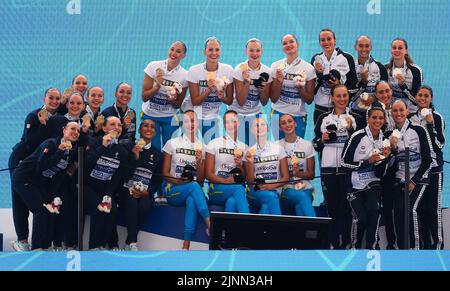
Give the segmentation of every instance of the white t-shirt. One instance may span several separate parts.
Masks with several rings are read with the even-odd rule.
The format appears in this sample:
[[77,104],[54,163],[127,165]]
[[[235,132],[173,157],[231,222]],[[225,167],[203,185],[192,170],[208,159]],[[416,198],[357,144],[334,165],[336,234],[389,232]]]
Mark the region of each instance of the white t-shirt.
[[205,148],[203,144],[199,141],[192,142],[184,135],[171,139],[165,144],[162,151],[172,156],[171,157],[170,176],[177,178],[181,178],[183,171],[184,167],[188,164],[196,168],[195,149],[195,144],[202,145],[202,153],[203,159],[205,156]]
[[[185,103],[183,106],[183,110],[192,109],[196,112],[200,119],[205,120],[211,120],[216,118],[220,109],[222,102],[217,95],[217,91],[214,89],[204,101],[201,106],[193,106],[190,95],[185,99]],[[207,90],[207,76],[206,63],[202,63],[193,66],[188,70],[187,79],[188,82],[194,83],[199,85],[199,94],[201,94]],[[233,69],[230,65],[219,63],[217,72],[216,73],[216,78],[227,77],[230,82],[233,82]]]
[[[242,106],[239,105],[236,98],[236,92],[232,103],[229,107],[230,110],[233,110],[240,114],[245,115],[252,115],[260,113],[262,105],[260,101],[259,91],[253,84],[255,80],[259,78],[261,73],[265,72],[269,75],[268,84],[272,82],[273,78],[272,77],[271,69],[265,65],[261,63],[259,70],[254,70],[249,67],[250,80],[251,79],[247,97],[245,104]],[[233,78],[242,82],[244,81],[242,74],[242,70],[238,67],[242,64],[246,64],[248,62],[243,62],[236,66],[233,72]]]
[[221,177],[226,178],[230,177],[229,172],[233,169],[239,166],[235,164],[234,157],[235,159],[234,153],[235,149],[240,149],[244,155],[245,151],[246,145],[238,140],[235,142],[231,137],[227,136],[221,136],[223,137],[216,138],[210,141],[206,147],[206,152],[215,156],[215,167],[214,171],[215,175]]
[[284,74],[284,79],[283,81],[279,99],[276,103],[272,103],[272,108],[277,111],[290,114],[294,116],[306,116],[306,103],[300,95],[298,88],[295,85],[293,78],[299,75],[300,72],[304,70],[306,73],[306,82],[316,78],[316,73],[314,68],[312,65],[300,58],[296,59],[288,66],[286,58],[275,62],[271,65],[272,75],[275,76],[276,74],[277,67],[283,64],[285,65]]
[[[307,159],[315,157],[315,151],[313,145],[310,141],[307,141],[300,137],[297,137],[297,140],[293,143],[287,143],[283,138],[280,142],[281,146],[285,149],[286,154],[288,157],[288,161],[290,177],[293,178],[294,176],[292,163],[290,157],[294,155],[297,157],[300,172],[301,171],[305,171],[307,168]],[[313,188],[311,182],[307,180],[303,180],[304,185],[305,185],[304,189],[309,189]],[[295,186],[292,184],[288,184],[287,187],[293,188]]]
[[280,146],[279,142],[268,141],[263,149],[259,149],[261,148],[256,144],[248,149],[255,148],[257,153],[254,156],[254,170],[255,178],[261,177],[264,178],[266,183],[276,182],[281,178],[280,169],[280,160],[286,157],[285,150]]
[[[167,60],[163,60],[159,61],[150,62],[144,70],[145,74],[155,80],[156,78],[156,71],[158,68],[162,69],[164,73],[162,85],[165,86],[173,86],[174,82],[177,82],[181,84],[183,88],[189,87],[186,80],[187,72],[184,68],[179,65],[170,71],[167,70]],[[168,98],[169,94],[165,87],[161,87],[157,93],[149,101],[142,103],[142,110],[146,115],[154,117],[168,117],[172,116],[177,112],[177,108],[173,107]]]

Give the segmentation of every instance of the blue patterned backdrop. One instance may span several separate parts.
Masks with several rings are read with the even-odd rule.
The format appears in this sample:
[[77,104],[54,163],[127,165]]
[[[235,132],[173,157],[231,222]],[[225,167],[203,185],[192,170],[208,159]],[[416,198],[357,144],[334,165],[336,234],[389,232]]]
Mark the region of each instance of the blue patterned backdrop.
[[[221,40],[223,52],[221,61],[234,66],[245,59],[244,46],[247,39],[254,37],[262,39],[264,52],[263,61],[267,65],[283,57],[280,42],[281,36],[287,33],[297,33],[301,44],[300,55],[307,60],[320,49],[318,42],[318,31],[327,26],[335,30],[339,47],[354,54],[353,44],[358,35],[367,34],[373,38],[373,56],[386,63],[390,55],[390,41],[398,35],[408,40],[412,57],[423,69],[425,81],[435,89],[435,103],[439,111],[450,121],[450,106],[445,105],[450,85],[450,29],[448,20],[450,16],[450,3],[445,0],[426,1],[392,0],[319,1],[279,0],[275,1],[263,0],[185,0],[146,1],[100,0],[3,0],[0,9],[0,123],[4,127],[0,132],[0,168],[6,168],[11,148],[20,138],[26,114],[41,105],[43,92],[47,87],[54,86],[63,89],[69,87],[73,76],[79,73],[87,75],[91,85],[101,85],[105,90],[105,105],[112,104],[115,85],[123,81],[130,82],[134,89],[131,106],[140,111],[143,70],[149,61],[163,59],[171,42],[177,39],[183,40],[188,46],[188,53],[182,64],[185,68],[203,61],[202,49],[204,40],[213,34]],[[0,207],[10,207],[9,174],[0,171]],[[312,106],[308,108],[309,120],[306,138],[312,139]],[[444,206],[450,206],[449,190],[445,191]],[[318,204],[323,200],[319,190],[314,203]],[[445,159],[450,160],[449,146],[445,150]],[[376,4],[368,9],[369,2]],[[449,173],[449,165],[444,170]]]

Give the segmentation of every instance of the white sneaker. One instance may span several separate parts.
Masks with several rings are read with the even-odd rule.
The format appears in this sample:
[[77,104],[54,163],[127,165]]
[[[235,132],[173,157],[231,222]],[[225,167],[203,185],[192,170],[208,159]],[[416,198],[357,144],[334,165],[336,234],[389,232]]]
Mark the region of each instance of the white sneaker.
[[31,251],[31,247],[29,243],[28,242],[24,242],[16,240],[11,242],[11,245],[14,250],[18,252]]
[[128,251],[139,251],[137,244],[138,243],[130,243],[128,246],[128,243],[125,247],[125,250]]

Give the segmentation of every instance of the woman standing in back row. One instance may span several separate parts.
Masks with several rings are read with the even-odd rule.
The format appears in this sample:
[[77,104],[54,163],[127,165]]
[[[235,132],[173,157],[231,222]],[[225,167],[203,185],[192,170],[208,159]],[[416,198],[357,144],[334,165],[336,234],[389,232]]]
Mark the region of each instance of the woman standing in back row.
[[239,130],[238,136],[240,140],[244,141],[246,145],[253,144],[254,140],[250,142],[250,129],[252,122],[261,112],[261,108],[266,105],[269,99],[270,85],[272,81],[271,72],[270,68],[261,63],[261,59],[263,52],[261,41],[255,38],[253,38],[247,41],[245,50],[248,60],[237,65],[233,73],[235,88],[235,96],[232,104],[228,109],[236,111],[239,115],[240,124],[243,125]]
[[282,49],[286,56],[284,59],[274,62],[271,66],[274,76],[274,80],[272,83],[270,96],[272,103],[272,111],[271,115],[272,125],[272,129],[275,140],[284,139],[284,133],[279,131],[279,120],[283,114],[289,114],[294,117],[295,122],[297,123],[296,134],[303,138],[305,134],[306,126],[306,104],[312,104],[314,93],[314,87],[316,78],[316,74],[313,67],[307,62],[300,58],[298,53],[299,43],[295,35],[291,34],[287,34],[282,39]]
[[205,143],[207,143],[218,135],[218,126],[217,119],[222,103],[231,105],[233,100],[233,68],[229,65],[218,62],[222,53],[220,41],[215,37],[209,37],[204,44],[204,55],[207,57],[205,62],[193,66],[189,69],[187,79],[189,83],[190,99],[188,98],[186,103],[187,109],[191,109],[198,113],[200,129]]
[[423,81],[422,69],[414,63],[409,53],[408,44],[406,40],[401,38],[395,38],[391,44],[391,54],[392,56],[390,61],[386,66],[389,76],[389,83],[392,85],[394,101],[400,99],[404,101],[410,112],[415,112],[417,108],[415,97]]
[[320,115],[332,110],[331,99],[331,88],[339,84],[345,84],[352,96],[356,93],[358,80],[356,72],[355,63],[353,57],[349,54],[336,47],[336,37],[334,32],[331,29],[328,28],[322,29],[319,35],[319,43],[322,48],[322,52],[315,54],[312,58],[311,62],[314,66],[317,74],[317,79],[314,98],[315,107],[314,116],[314,123],[316,123]]
[[175,115],[182,103],[186,94],[188,85],[186,80],[187,72],[181,65],[181,61],[186,55],[187,49],[185,44],[180,41],[176,41],[170,45],[168,53],[168,58],[165,60],[150,62],[144,70],[144,79],[142,93],[142,112],[143,110],[142,120],[150,119],[155,122],[155,137],[152,142],[154,147],[161,150],[165,143],[172,138],[173,133],[178,129],[178,121]]

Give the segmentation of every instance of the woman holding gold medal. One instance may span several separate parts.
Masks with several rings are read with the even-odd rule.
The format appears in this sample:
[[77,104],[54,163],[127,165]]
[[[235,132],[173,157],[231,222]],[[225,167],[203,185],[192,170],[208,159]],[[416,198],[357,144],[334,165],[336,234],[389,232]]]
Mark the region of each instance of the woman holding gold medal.
[[[87,91],[87,96],[88,104],[84,104],[79,93],[72,94],[67,103],[68,111],[64,116],[58,117],[58,121],[55,127],[56,132],[61,125],[70,120],[76,121],[81,125],[82,129],[80,136],[80,145],[85,146],[88,142],[88,137],[103,135],[102,127],[104,120],[103,116],[99,114],[101,106],[104,100],[103,89],[95,85]],[[66,202],[63,207],[68,209],[64,213],[64,218],[65,246],[69,248],[75,248],[77,244],[77,218],[78,214],[77,199],[78,199],[77,188],[78,179],[77,172],[77,163],[73,163],[68,166],[66,180],[63,187],[63,191],[66,191]]]
[[132,95],[132,88],[130,84],[123,82],[116,87],[115,94],[116,102],[111,106],[103,110],[101,114],[106,118],[110,116],[118,117],[121,121],[123,128],[122,133],[119,137],[119,143],[124,144],[129,143],[133,144],[135,142],[136,124],[136,111],[128,106],[129,102],[130,103]]
[[59,107],[57,111],[60,115],[65,115],[67,112],[67,108],[66,104],[68,99],[70,95],[76,92],[80,93],[84,100],[85,93],[87,92],[88,88],[88,81],[87,77],[81,74],[75,76],[72,80],[72,82],[71,87],[67,89],[62,93],[60,106]]
[[[11,177],[19,162],[27,157],[46,139],[47,133],[47,123],[48,119],[57,113],[57,110],[60,104],[61,94],[57,88],[48,88],[44,94],[44,104],[41,108],[34,110],[27,115],[21,140],[14,146],[8,161],[8,165]],[[29,210],[23,201],[13,189],[11,189],[12,197],[12,208],[14,224],[17,236],[17,240],[12,242],[12,247],[17,251],[26,251],[30,249],[28,241],[29,232],[28,227],[28,220]]]
[[[87,210],[91,217],[90,226],[89,249],[98,249],[105,248],[107,244],[111,244],[111,239],[115,224],[117,203],[116,200],[116,195],[121,179],[126,179],[128,173],[124,165],[129,164],[129,152],[124,145],[120,144],[118,140],[122,132],[122,124],[119,118],[114,116],[110,116],[105,119],[103,127],[104,135],[89,139],[89,144],[86,150],[86,182],[85,193]],[[110,248],[118,247],[115,245],[109,245]]]
[[[47,139],[28,157],[22,161],[14,172],[12,178],[13,189],[20,197],[33,214],[33,229],[31,250],[39,250],[48,249],[51,245],[51,241],[56,240],[54,224],[56,219],[55,215],[59,215],[64,198],[61,194],[61,185],[64,180],[65,170],[69,164],[76,159],[76,146],[80,133],[79,125],[75,122],[68,122],[63,130],[62,137]],[[61,238],[61,233],[57,235]]]
[[287,158],[285,151],[278,142],[269,141],[268,136],[269,135],[267,121],[260,117],[254,120],[252,126],[252,131],[256,138],[257,143],[248,149],[246,153],[244,162],[246,173],[247,181],[250,185],[250,189],[247,195],[248,200],[251,205],[259,209],[259,214],[268,214],[281,215],[281,211],[279,197],[283,186],[289,182],[289,174]]
[[209,37],[204,44],[204,54],[206,58],[206,62],[189,67],[187,79],[189,86],[190,97],[186,99],[184,107],[193,110],[199,114],[201,130],[204,142],[207,143],[218,135],[218,124],[216,124],[219,111],[222,103],[231,105],[233,100],[233,68],[229,65],[218,62],[222,53],[220,41],[215,37]]
[[285,138],[280,140],[280,144],[284,149],[288,158],[289,171],[291,182],[285,186],[281,194],[280,203],[282,207],[294,208],[297,216],[315,216],[315,212],[312,203],[314,190],[310,180],[314,178],[315,166],[315,151],[312,143],[296,135],[296,131],[297,124],[292,116],[288,114],[281,115],[279,123],[281,131],[285,134]]
[[262,106],[266,105],[269,99],[270,87],[270,83],[272,82],[271,69],[265,65],[261,63],[261,59],[263,51],[261,41],[255,38],[247,40],[245,51],[248,60],[236,66],[233,73],[235,88],[235,98],[233,98],[233,102],[228,109],[236,111],[239,115],[240,124],[244,126],[239,129],[238,136],[240,140],[244,141],[246,145],[252,144],[256,141],[250,141],[250,129],[253,119],[261,113]]
[[296,134],[303,138],[305,134],[307,120],[306,117],[306,105],[311,103],[313,100],[316,75],[313,66],[299,57],[299,43],[295,35],[291,34],[287,34],[282,39],[282,48],[287,58],[274,62],[270,67],[273,71],[274,79],[271,86],[270,96],[272,103],[272,110],[271,117],[272,129],[275,140],[284,139],[284,133],[279,131],[279,120],[282,114],[289,114],[294,117],[296,124],[297,122]]
[[187,91],[188,84],[186,80],[187,72],[181,65],[181,61],[185,57],[187,50],[186,46],[182,41],[177,41],[171,44],[168,53],[168,57],[166,60],[150,62],[144,70],[144,79],[142,91],[142,112],[143,110],[142,120],[150,119],[155,122],[156,135],[152,142],[156,149],[161,149],[179,127],[179,123],[175,115],[183,102]]
[[81,115],[85,107],[85,103],[81,94],[77,92],[70,95],[66,104],[68,111],[65,115],[57,115],[53,117],[48,120],[48,136],[53,138],[57,137],[61,135],[62,129],[68,122],[73,121],[77,122],[80,126],[81,129],[80,134],[80,144],[86,145],[88,137],[87,133],[89,130],[91,125],[89,121],[90,120],[89,116],[83,116]]
[[156,130],[154,121],[150,119],[146,119],[141,122],[139,129],[140,138],[131,149],[130,161],[127,169],[129,178],[120,188],[119,192],[121,203],[125,211],[125,220],[128,232],[126,240],[125,250],[138,251],[138,231],[143,224],[153,204],[153,195],[161,184],[162,152],[154,147],[152,141],[155,136]]
[[101,106],[104,102],[104,92],[102,88],[98,86],[90,87],[87,93],[87,103],[84,110],[81,114],[83,121],[90,123],[90,128],[88,132],[88,136],[96,136],[101,135],[102,131],[102,127],[104,122],[105,117],[100,114],[101,110]]
[[198,128],[198,120],[194,111],[190,110],[183,113],[183,121],[182,125],[183,135],[179,137],[173,138],[167,142],[163,148],[163,162],[162,173],[166,180],[163,184],[164,191],[169,205],[181,207],[186,206],[184,226],[184,240],[182,248],[186,250],[190,249],[190,242],[196,230],[197,219],[198,213],[202,217],[209,233],[210,223],[210,215],[205,196],[199,183],[204,181],[204,162],[205,150],[203,144],[198,140],[196,136]]
[[237,112],[230,110],[224,114],[224,127],[226,132],[225,136],[219,137],[209,142],[206,148],[205,175],[210,183],[209,192],[209,198],[208,203],[214,205],[224,205],[225,212],[249,213],[249,209],[245,191],[244,182],[245,173],[242,161],[246,146],[242,142],[238,140],[238,129],[240,125]]

